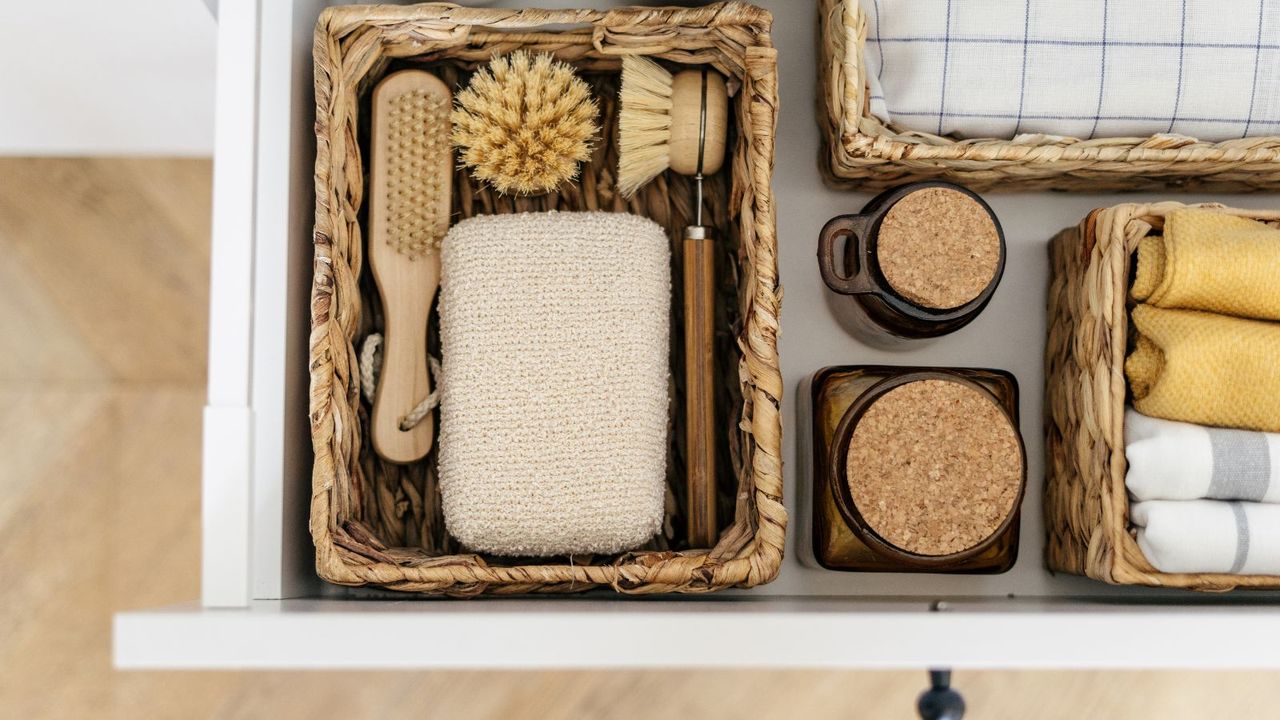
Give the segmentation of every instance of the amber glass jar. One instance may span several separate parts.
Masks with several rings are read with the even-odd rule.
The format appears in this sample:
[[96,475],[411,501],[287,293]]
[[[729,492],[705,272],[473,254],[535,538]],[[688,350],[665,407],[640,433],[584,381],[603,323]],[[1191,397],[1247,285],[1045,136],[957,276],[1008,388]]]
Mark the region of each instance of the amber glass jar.
[[1020,505],[1025,487],[1025,451],[1018,431],[1017,386],[1012,374],[998,370],[845,366],[822,369],[812,377],[813,439],[813,547],[817,562],[824,568],[849,571],[999,573],[1012,568],[1017,556]]
[[[855,336],[874,345],[893,345],[903,340],[931,338],[952,332],[971,322],[987,305],[999,284],[1005,265],[1005,240],[996,214],[978,195],[960,186],[941,181],[910,183],[887,191],[872,199],[858,214],[837,216],[824,225],[818,240],[818,264],[824,283],[834,292],[849,297]],[[842,257],[837,256],[838,242],[845,241]]]

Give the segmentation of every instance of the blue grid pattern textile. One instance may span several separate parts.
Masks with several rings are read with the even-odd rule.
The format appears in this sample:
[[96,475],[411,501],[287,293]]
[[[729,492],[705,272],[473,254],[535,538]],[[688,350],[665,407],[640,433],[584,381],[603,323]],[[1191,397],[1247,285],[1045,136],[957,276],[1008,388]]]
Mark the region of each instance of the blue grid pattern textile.
[[1168,133],[1212,141],[1280,134],[1280,0],[860,0],[867,22],[865,54],[872,115],[905,129],[964,138],[1011,138],[1021,134],[1040,133],[1078,138],[1147,136]]

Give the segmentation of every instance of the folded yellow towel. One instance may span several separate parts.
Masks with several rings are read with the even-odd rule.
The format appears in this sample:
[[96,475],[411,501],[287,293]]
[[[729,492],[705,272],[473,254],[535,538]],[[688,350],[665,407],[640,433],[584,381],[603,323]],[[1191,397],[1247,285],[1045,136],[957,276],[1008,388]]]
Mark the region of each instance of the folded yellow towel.
[[1139,335],[1135,350],[1124,363],[1137,411],[1148,416],[1193,423],[1280,433],[1280,323],[1243,319],[1195,311],[1162,309],[1138,304],[1131,317]]
[[1280,320],[1280,230],[1254,220],[1213,211],[1193,208],[1171,212],[1166,218],[1163,236],[1149,236],[1139,241],[1136,277],[1131,290],[1132,298],[1158,307],[1201,310],[1251,318]]

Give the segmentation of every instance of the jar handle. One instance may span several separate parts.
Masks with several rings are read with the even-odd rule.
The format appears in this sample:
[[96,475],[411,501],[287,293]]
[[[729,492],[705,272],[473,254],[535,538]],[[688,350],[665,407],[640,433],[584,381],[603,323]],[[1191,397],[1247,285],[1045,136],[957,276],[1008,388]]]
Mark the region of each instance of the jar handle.
[[[818,253],[818,261],[822,279],[829,288],[838,293],[849,295],[875,293],[876,291],[867,271],[867,231],[871,216],[864,214],[838,216],[827,222],[820,233]],[[852,275],[844,276],[837,269],[837,259],[834,254],[836,241],[843,238],[848,242],[855,242],[855,255],[858,259],[857,266]]]

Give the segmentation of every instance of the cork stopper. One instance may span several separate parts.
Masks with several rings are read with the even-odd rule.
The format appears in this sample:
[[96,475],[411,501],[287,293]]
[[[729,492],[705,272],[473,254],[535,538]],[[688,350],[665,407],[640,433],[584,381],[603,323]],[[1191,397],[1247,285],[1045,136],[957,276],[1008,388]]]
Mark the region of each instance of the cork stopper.
[[954,189],[932,187],[912,192],[894,204],[882,220],[876,240],[876,260],[883,275],[895,292],[913,303],[930,309],[945,310],[960,307],[980,296],[995,277],[1001,253],[999,232],[991,214],[973,198]]
[[914,554],[932,556],[949,555],[972,548],[993,535],[1014,510],[1023,479],[1023,455],[1015,427],[993,399],[969,385],[948,380],[925,379],[895,387],[871,404],[856,424],[850,439],[846,469],[851,498],[867,525],[890,544]]

